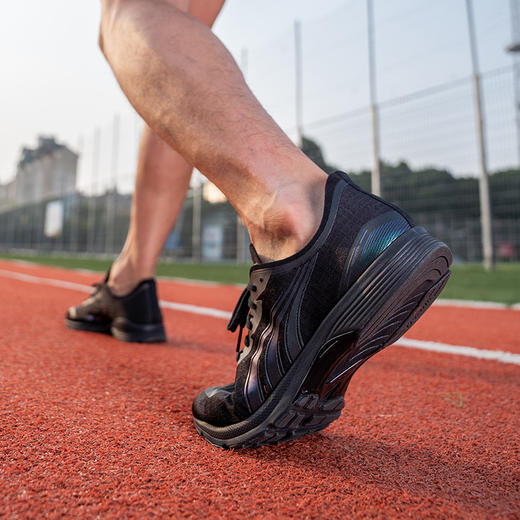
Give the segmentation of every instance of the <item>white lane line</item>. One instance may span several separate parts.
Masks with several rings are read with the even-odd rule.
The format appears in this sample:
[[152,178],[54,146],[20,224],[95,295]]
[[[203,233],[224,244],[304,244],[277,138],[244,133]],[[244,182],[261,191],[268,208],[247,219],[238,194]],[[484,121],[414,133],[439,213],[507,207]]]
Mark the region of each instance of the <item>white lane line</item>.
[[92,292],[93,288],[92,286],[71,282],[48,278],[39,277],[22,273],[14,272],[0,269],[0,275],[5,277],[36,284],[45,285],[62,288],[80,291],[83,292]]
[[[244,284],[234,283],[226,283],[207,280],[203,280],[173,276],[157,276],[156,279],[167,281],[174,281],[189,285],[205,287],[217,287],[226,286],[237,287],[243,289]],[[0,258],[0,260],[24,267],[29,268],[52,267],[56,266],[41,264],[36,261],[31,261],[15,259],[4,259]],[[82,268],[63,268],[71,271],[86,275],[91,275],[104,276],[107,272],[97,270]]]
[[[93,287],[88,285],[42,277],[0,269],[0,276],[15,279],[21,281],[42,285],[46,285],[89,293],[93,291]],[[189,304],[160,300],[161,307],[169,309],[214,317],[228,320],[231,316],[230,312],[217,309]]]
[[442,353],[452,354],[470,357],[487,360],[492,360],[512,364],[520,365],[520,354],[516,354],[508,352],[480,349],[472,347],[446,344],[436,342],[419,340],[402,337],[394,344],[398,346],[418,349]]
[[[435,352],[471,357],[479,359],[497,361],[510,364],[520,365],[520,354],[503,351],[488,350],[465,346],[453,345],[442,343],[412,339],[403,337],[394,344],[401,347],[412,348]],[[83,292],[92,292],[91,286],[70,282],[9,271],[0,269],[0,276],[30,283],[45,285]],[[160,305],[164,308],[227,320],[231,317],[231,313],[223,310],[195,305],[161,300]]]
[[221,310],[212,308],[204,307],[196,305],[180,303],[162,300],[160,300],[160,306],[164,308],[196,314],[209,316],[222,319],[229,320],[231,317],[231,312]]
[[[498,302],[439,298],[432,304],[436,306],[455,307],[464,307],[474,309],[484,309],[511,310],[520,311],[520,302],[512,305]],[[223,286],[229,286],[243,288],[245,284],[231,283],[225,283],[206,280],[201,280],[181,277],[169,276],[157,276],[158,279],[166,281],[176,281],[187,285],[216,287]],[[13,259],[0,259],[0,260],[14,264],[18,264],[24,267],[36,268],[41,267],[49,267],[34,261],[21,260]],[[71,268],[70,270],[81,274],[92,275],[104,275],[104,271],[99,271],[81,268]]]
[[469,300],[445,299],[439,299],[434,302],[434,305],[438,306],[459,307],[463,307],[475,309],[501,309],[520,310],[520,305],[517,309],[517,305],[510,306],[504,303],[490,302],[479,301]]

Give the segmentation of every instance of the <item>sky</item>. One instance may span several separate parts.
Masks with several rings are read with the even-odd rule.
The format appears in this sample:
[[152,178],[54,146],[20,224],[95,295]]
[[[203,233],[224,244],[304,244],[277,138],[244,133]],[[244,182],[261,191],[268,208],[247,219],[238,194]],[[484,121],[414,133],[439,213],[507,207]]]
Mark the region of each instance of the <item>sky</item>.
[[[35,145],[38,134],[52,135],[82,153],[79,183],[84,187],[109,182],[107,171],[115,163],[118,181],[123,187],[132,184],[140,122],[121,92],[97,46],[100,7],[98,0],[26,0],[4,4],[0,21],[0,62],[3,68],[0,89],[0,182],[13,178],[21,147]],[[330,162],[349,170],[370,166],[371,154],[365,0],[228,0],[214,29],[241,66],[252,89],[280,125],[294,138],[295,130],[294,20],[300,20],[302,31],[303,77],[303,117],[305,133],[320,142]],[[416,166],[434,165],[451,169],[458,174],[474,174],[478,171],[471,84],[468,80],[471,70],[464,0],[374,0],[378,98],[380,102],[382,157],[393,162],[404,158]],[[486,108],[489,163],[493,169],[515,165],[518,157],[514,111],[512,57],[503,50],[511,41],[509,0],[474,0],[480,68],[484,75],[483,86]],[[93,180],[92,145],[95,128],[101,132],[101,177]],[[119,121],[117,156],[113,158],[113,126],[116,113]],[[438,85],[439,89],[427,95],[410,95]]]

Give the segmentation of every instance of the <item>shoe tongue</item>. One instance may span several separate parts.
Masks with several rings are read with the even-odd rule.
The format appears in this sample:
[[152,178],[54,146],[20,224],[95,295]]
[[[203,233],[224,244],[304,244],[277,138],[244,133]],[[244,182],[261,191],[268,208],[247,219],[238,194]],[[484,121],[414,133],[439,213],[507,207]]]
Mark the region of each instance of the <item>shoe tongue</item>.
[[251,258],[252,258],[253,263],[257,264],[261,264],[263,262],[262,261],[255,248],[252,243],[249,246]]

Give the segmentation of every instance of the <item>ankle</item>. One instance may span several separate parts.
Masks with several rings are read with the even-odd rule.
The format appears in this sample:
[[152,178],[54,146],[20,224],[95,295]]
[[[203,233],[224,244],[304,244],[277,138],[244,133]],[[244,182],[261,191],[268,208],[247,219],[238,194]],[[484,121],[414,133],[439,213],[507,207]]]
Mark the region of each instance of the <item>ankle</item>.
[[153,277],[154,273],[154,269],[150,267],[145,269],[143,266],[138,266],[136,262],[132,260],[129,256],[122,252],[112,265],[109,277],[107,284],[113,293],[119,296],[125,295],[131,292],[142,280]]
[[305,247],[315,234],[320,224],[323,213],[326,176],[324,175],[305,183],[300,182],[288,183],[280,188],[273,196],[270,203],[259,211],[260,218],[254,222],[247,222],[252,241],[262,260],[266,261],[284,259],[296,253]]

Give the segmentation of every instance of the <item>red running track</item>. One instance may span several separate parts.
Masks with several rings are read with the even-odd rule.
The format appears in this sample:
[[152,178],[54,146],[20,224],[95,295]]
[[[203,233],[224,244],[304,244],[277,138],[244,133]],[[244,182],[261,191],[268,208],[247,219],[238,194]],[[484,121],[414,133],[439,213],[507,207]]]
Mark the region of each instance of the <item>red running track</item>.
[[[352,380],[343,416],[324,432],[288,444],[241,452],[221,451],[205,443],[193,428],[190,410],[192,398],[204,387],[228,382],[233,378],[235,337],[225,331],[224,320],[172,310],[163,310],[170,341],[164,346],[121,343],[109,337],[65,330],[63,323],[64,310],[84,297],[82,292],[7,278],[0,275],[0,517],[13,518],[263,518],[520,518],[520,499],[518,365],[398,347],[388,348],[364,365]],[[516,311],[432,307],[406,337],[520,353],[520,313]],[[204,286],[172,281],[160,281],[161,299],[231,310],[240,291],[237,287]],[[96,280],[98,276],[51,268],[0,262],[0,269],[85,284]]]

